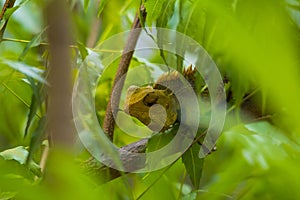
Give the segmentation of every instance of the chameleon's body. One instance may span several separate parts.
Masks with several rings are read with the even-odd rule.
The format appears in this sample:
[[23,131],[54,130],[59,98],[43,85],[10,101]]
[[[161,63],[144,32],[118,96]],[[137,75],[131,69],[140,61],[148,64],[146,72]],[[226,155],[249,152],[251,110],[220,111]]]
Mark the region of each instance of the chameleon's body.
[[183,77],[177,72],[169,72],[164,74],[160,76],[156,82],[151,86],[142,87],[132,86],[127,91],[125,106],[124,111],[128,114],[136,118],[153,130],[156,131],[160,130],[163,131],[168,129],[178,120],[180,107],[177,99],[177,95],[184,92],[188,83],[194,89],[195,75],[196,70],[190,67],[183,71]]

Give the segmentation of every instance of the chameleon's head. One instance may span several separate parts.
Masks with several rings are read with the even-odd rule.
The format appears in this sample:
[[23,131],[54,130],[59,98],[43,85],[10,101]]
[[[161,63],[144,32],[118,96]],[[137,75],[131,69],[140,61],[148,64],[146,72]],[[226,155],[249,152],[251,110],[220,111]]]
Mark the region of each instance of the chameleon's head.
[[154,89],[150,86],[145,87],[131,86],[127,91],[124,112],[136,118],[146,125],[152,130],[154,131],[167,130],[170,126],[174,124],[177,118],[177,114],[176,103],[172,95],[169,94],[166,90],[162,90]]

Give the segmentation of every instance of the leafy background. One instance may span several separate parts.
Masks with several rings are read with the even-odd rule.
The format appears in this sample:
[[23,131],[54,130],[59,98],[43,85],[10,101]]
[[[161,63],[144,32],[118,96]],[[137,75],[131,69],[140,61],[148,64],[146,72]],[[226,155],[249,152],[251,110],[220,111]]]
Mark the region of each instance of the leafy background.
[[[36,139],[44,133],[45,96],[43,92],[45,71],[48,65],[47,26],[44,17],[45,1],[30,0],[28,1],[16,1],[15,6],[19,6],[12,14],[0,45],[0,152],[0,199],[95,199],[100,197],[106,199],[300,199],[299,169],[300,163],[299,133],[300,127],[299,52],[300,2],[296,0],[152,0],[141,1],[101,0],[67,0],[70,11],[75,43],[70,48],[72,55],[72,73],[75,80],[78,67],[89,52],[97,53],[97,45],[114,34],[130,29],[133,19],[140,4],[144,4],[147,11],[146,26],[154,26],[165,27],[179,31],[191,37],[204,47],[216,63],[223,76],[227,80],[228,114],[223,132],[217,143],[217,150],[202,160],[192,158],[197,150],[197,146],[193,146],[186,155],[170,166],[154,172],[143,174],[128,174],[108,182],[102,182],[103,176],[87,176],[80,167],[80,163],[90,156],[78,143],[75,148],[75,155],[60,151],[53,151],[48,159],[45,171],[41,172],[42,153],[48,146],[47,140]],[[101,122],[104,115],[113,77],[118,63],[116,62],[105,73],[107,78],[99,85],[98,92],[102,95],[96,95],[98,115]],[[132,138],[124,136],[117,127],[114,140],[120,146],[132,142]],[[146,64],[135,58],[130,67]],[[26,164],[26,159],[29,154],[32,159]],[[157,62],[157,57],[148,62]]]

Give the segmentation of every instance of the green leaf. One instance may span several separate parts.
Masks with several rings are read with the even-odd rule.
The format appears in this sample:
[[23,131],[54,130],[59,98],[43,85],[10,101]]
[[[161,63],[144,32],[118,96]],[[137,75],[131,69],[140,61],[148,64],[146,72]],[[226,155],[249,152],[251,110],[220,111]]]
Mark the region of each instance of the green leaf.
[[41,145],[46,136],[46,130],[47,122],[46,117],[44,117],[39,120],[38,126],[33,133],[32,136],[30,143],[29,154],[27,160],[28,163],[30,163],[32,159],[33,155]]
[[195,188],[198,189],[200,184],[200,180],[201,178],[204,160],[204,158],[199,158],[200,145],[199,144],[195,144],[189,148],[182,156],[182,161],[184,164],[187,172]]
[[164,133],[159,133],[151,137],[148,142],[147,149],[146,151],[148,152],[152,152],[157,150],[165,146],[166,145],[173,139],[174,135],[172,134],[166,133],[168,132],[162,132]]
[[[22,165],[26,163],[29,153],[25,148],[24,146],[20,146],[0,152],[0,156],[1,156],[6,160],[14,160],[18,162]],[[29,163],[28,167],[30,171],[34,173],[36,175],[40,177],[41,175],[41,171],[40,166],[33,161],[31,160]]]
[[77,42],[77,44],[81,57],[81,58],[83,62],[88,54],[89,54],[87,49],[81,42]]
[[41,167],[36,163],[35,163],[32,159],[29,163],[28,167],[31,172],[37,176],[40,177],[42,176]]
[[8,20],[11,15],[22,6],[30,0],[24,0],[22,1],[17,5],[11,8],[9,8],[5,11],[4,18],[6,20]]
[[[201,5],[202,1],[180,1],[179,16],[179,22],[177,27],[177,31],[182,33],[187,36],[191,37],[197,41],[202,41],[204,29],[206,21],[206,17],[202,7]],[[176,46],[177,51],[179,55],[184,55],[187,46],[186,43],[185,38],[181,38],[183,39],[177,41]],[[177,56],[177,70],[181,71],[183,66],[183,60],[184,59],[179,56]]]
[[[174,127],[172,130],[161,133],[156,134],[151,137],[148,141],[146,152],[152,152],[157,151],[162,148],[169,144],[171,142],[175,135],[178,130],[178,127]],[[146,162],[147,162],[149,166],[154,167],[155,167],[161,164],[164,164],[165,160],[163,158],[162,160],[160,159],[154,161],[149,159],[148,158]]]
[[100,16],[104,8],[108,1],[109,0],[101,0],[99,4],[97,17],[101,17]]
[[41,31],[41,32],[34,36],[31,40],[25,47],[23,50],[22,54],[19,57],[19,59],[20,61],[24,59],[24,58],[31,48],[38,46],[39,46],[42,40],[42,37],[45,32],[46,31],[48,27],[47,27],[45,28]]
[[32,78],[28,77],[33,93],[32,93],[30,109],[27,117],[27,121],[25,129],[24,137],[26,137],[28,133],[29,128],[35,116],[37,116],[38,118],[42,118],[37,114],[38,109],[41,108],[42,104],[44,101],[46,97],[46,91],[43,83],[38,82],[36,85],[35,81]]
[[2,64],[0,64],[0,102],[1,106],[0,119],[1,123],[0,128],[0,133],[1,137],[0,141],[2,149],[8,148],[19,144],[23,144],[24,128],[24,122],[26,122],[26,115],[28,114],[28,110],[30,106],[30,101],[32,94],[32,90],[28,82],[24,81],[24,76],[13,69],[12,68]]
[[5,25],[6,20],[4,19],[3,18],[0,22],[0,30],[2,30]]
[[36,86],[33,79],[29,77],[30,78],[28,78],[31,85],[31,87],[33,90],[32,96],[31,99],[31,104],[29,110],[28,116],[27,118],[27,122],[25,127],[24,138],[27,136],[29,128],[34,117],[38,107],[37,105],[36,96],[37,96],[36,93],[37,91]]
[[245,81],[247,80],[247,78],[237,71],[232,71],[232,73],[233,75],[229,77],[229,78],[231,82],[231,88],[234,101],[236,107],[238,107],[243,103],[243,99],[248,91],[249,91],[249,81]]
[[[176,30],[186,35],[195,39],[199,42],[203,40],[203,34],[206,22],[206,16],[201,4],[203,2],[201,1],[195,1],[189,2],[191,1],[187,1],[182,4],[182,6],[180,14],[180,20]],[[178,51],[185,51],[185,41],[179,41],[177,47]]]
[[87,12],[90,2],[90,0],[84,0],[84,11]]
[[299,145],[290,140],[285,134],[285,133],[280,130],[280,129],[265,121],[261,121],[261,122],[252,123],[250,124],[246,124],[245,127],[247,130],[253,132],[266,139],[269,139],[270,142],[272,142],[271,145],[288,145],[299,151],[300,151],[300,149]]
[[4,18],[2,19],[8,20],[13,13],[20,7],[17,6],[13,6],[15,7],[9,8],[7,9],[4,15]]
[[247,162],[250,165],[254,165],[256,168],[256,170],[264,170],[269,169],[272,164],[277,160],[286,159],[290,155],[300,152],[300,148],[299,145],[292,141],[279,129],[275,127],[268,122],[263,121],[249,124],[241,124],[232,128],[228,131],[225,132],[227,139],[226,144],[235,144],[235,148],[241,148],[241,154],[240,158]]
[[28,151],[24,148],[26,147],[20,146],[10,149],[4,151],[0,153],[0,157],[1,156],[6,160],[15,160],[21,164],[25,164],[28,154]]
[[182,199],[183,200],[196,200],[197,198],[197,193],[198,192],[194,191],[188,194],[183,196]]
[[288,8],[292,9],[299,12],[300,10],[300,6],[298,5],[287,4]]
[[[163,12],[162,12],[160,17],[158,18],[156,24],[157,22],[157,27],[161,27],[163,28],[167,26],[169,20],[173,14],[174,12],[175,0],[171,0],[164,2],[163,6],[164,8]],[[157,44],[160,49],[160,55],[165,62],[166,63],[167,63],[166,60],[163,49],[164,49],[163,45],[164,39],[164,30],[158,29],[157,30]]]
[[14,199],[17,193],[15,192],[0,192],[0,200],[9,200]]
[[163,5],[169,1],[166,0],[148,0],[145,2],[145,6],[147,14],[146,23],[147,21],[148,26],[151,26],[153,22],[161,16],[161,13],[163,9]]
[[157,26],[160,27],[166,27],[166,26],[168,23],[170,19],[174,13],[174,9],[176,1],[174,0],[170,0],[168,1],[164,1],[162,7],[164,8],[162,12],[161,12],[159,17],[157,19]]
[[43,71],[43,70],[31,66],[23,63],[21,62],[13,61],[4,59],[3,58],[0,62],[1,63],[5,64],[14,69],[22,73],[27,76],[35,79],[41,82],[46,84],[47,83],[46,81],[41,75]]

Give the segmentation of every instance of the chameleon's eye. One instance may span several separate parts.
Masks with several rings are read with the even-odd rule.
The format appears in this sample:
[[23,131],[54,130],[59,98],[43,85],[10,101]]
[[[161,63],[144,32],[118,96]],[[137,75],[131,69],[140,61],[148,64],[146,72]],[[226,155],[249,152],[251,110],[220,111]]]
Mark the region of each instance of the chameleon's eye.
[[152,93],[149,93],[144,97],[143,102],[145,106],[150,107],[155,104],[157,103],[158,97],[158,96]]

